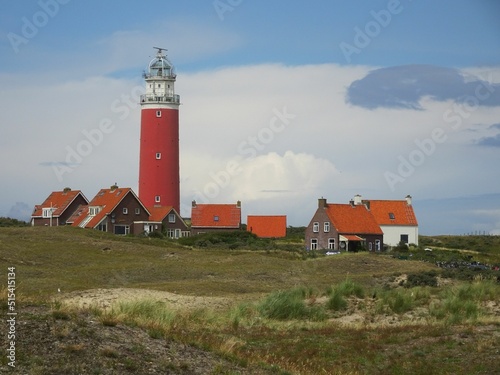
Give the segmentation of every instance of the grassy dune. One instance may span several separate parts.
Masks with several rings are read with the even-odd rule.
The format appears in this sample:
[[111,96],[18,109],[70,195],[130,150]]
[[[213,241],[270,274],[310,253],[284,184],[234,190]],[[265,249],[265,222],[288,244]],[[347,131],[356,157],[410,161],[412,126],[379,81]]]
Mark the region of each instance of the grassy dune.
[[[130,348],[103,342],[102,338],[127,330],[140,329],[155,349],[161,365],[158,370],[173,373],[193,373],[202,354],[191,355],[184,350],[174,355],[163,350],[173,342],[206,351],[220,359],[211,359],[210,374],[258,373],[272,374],[495,374],[498,368],[498,349],[500,345],[500,287],[496,280],[483,280],[479,273],[473,281],[440,280],[440,286],[430,286],[440,271],[432,262],[401,260],[388,255],[361,253],[304,259],[301,253],[278,250],[245,250],[197,249],[180,246],[176,243],[157,239],[118,237],[98,232],[65,227],[61,228],[0,228],[0,270],[16,266],[17,292],[30,329],[39,324],[42,329],[65,349],[59,351],[50,346],[50,355],[44,354],[42,343],[32,342],[29,350],[20,348],[25,369],[57,373],[57,357],[66,358],[69,348],[78,354],[73,360],[80,373],[113,373],[118,367],[121,373],[148,373],[139,356],[129,357],[140,344],[124,336],[119,340],[134,344]],[[213,296],[230,298],[235,302],[221,311],[208,308],[173,309],[167,303],[152,299],[118,301],[107,310],[95,306],[83,310],[58,302],[65,293],[94,288],[143,288],[194,296]],[[498,261],[498,252],[482,247],[480,254]],[[85,360],[78,362],[78,358],[98,358],[98,368],[89,369]],[[402,286],[407,275],[418,275],[407,279],[428,284]],[[28,313],[33,306],[37,309],[44,307],[44,312]],[[7,284],[2,270],[2,286]],[[432,256],[445,256],[434,250]],[[447,247],[441,239],[438,246]]]

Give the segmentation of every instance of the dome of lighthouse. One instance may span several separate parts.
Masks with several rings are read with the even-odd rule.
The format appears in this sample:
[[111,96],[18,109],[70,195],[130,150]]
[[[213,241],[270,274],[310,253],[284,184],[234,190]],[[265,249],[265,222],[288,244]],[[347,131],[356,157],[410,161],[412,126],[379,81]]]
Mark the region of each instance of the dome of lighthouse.
[[162,54],[162,50],[160,49],[157,54],[155,58],[150,62],[149,67],[149,76],[154,77],[154,76],[161,77],[175,77],[174,72],[173,74],[174,67],[166,57],[166,56]]

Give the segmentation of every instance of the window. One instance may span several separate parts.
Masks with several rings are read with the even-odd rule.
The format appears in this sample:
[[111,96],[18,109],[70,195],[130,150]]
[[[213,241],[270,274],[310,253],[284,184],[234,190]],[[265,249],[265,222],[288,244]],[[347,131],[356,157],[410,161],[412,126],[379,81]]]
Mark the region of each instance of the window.
[[400,241],[405,243],[408,244],[409,240],[409,235],[407,234],[401,234],[400,237]]
[[123,214],[128,214],[128,208],[124,207],[123,210]]
[[318,240],[316,239],[311,239],[311,250],[317,250],[318,246]]
[[373,243],[371,242],[369,242],[369,251],[372,251],[373,249]]
[[168,237],[170,238],[174,238],[175,234],[175,230],[173,229],[168,229],[167,234]]
[[158,203],[160,202],[160,196],[155,196],[155,202]]
[[105,232],[107,231],[107,224],[105,223],[101,223],[97,226],[97,230]]
[[395,218],[395,217],[394,213],[390,212],[389,215],[390,220],[394,220]]
[[53,213],[56,210],[53,208],[43,208],[42,217],[47,218],[51,217]]
[[114,234],[124,235],[128,235],[130,233],[130,229],[128,225],[115,225],[114,228]]
[[135,214],[138,215],[140,214],[140,208],[135,208]]
[[329,232],[330,230],[330,224],[329,222],[325,222],[324,225],[324,232]]
[[332,250],[335,249],[335,239],[333,238],[329,238],[328,241],[328,249]]
[[381,241],[379,240],[375,240],[375,250],[377,251],[381,251]]
[[89,207],[89,216],[93,216],[97,215],[100,211],[99,207]]
[[161,111],[157,110],[159,111],[156,111],[156,117],[160,118],[161,116]]
[[313,232],[317,233],[318,231],[319,233],[319,222],[314,222],[313,225]]
[[161,159],[161,153],[156,153],[156,159],[159,160]]
[[161,84],[158,84],[158,88],[161,88]]
[[219,216],[214,216],[214,221],[217,222],[219,221]]
[[175,221],[176,217],[175,219],[175,214],[169,214],[168,217],[168,222],[171,223],[175,223],[176,219]]

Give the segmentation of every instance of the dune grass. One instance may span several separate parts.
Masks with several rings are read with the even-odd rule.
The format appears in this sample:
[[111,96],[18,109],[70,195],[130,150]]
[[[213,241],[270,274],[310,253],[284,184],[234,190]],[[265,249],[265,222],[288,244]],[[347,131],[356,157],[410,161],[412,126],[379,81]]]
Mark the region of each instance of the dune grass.
[[[16,266],[16,280],[21,301],[46,303],[52,300],[52,319],[76,319],[71,309],[56,300],[66,292],[95,288],[147,288],[200,296],[222,296],[234,298],[234,306],[222,311],[204,309],[174,310],[166,303],[153,300],[119,301],[109,309],[89,308],[103,326],[114,327],[124,324],[140,326],[154,339],[168,338],[207,349],[244,362],[263,362],[276,367],[276,373],[311,374],[326,373],[351,374],[366,373],[407,374],[452,373],[456,374],[485,373],[496,365],[497,349],[500,345],[498,310],[487,310],[486,305],[497,306],[500,296],[499,285],[491,281],[458,282],[445,286],[389,287],[385,280],[396,274],[415,274],[436,270],[435,266],[429,263],[398,260],[388,256],[365,253],[349,254],[303,259],[300,253],[278,250],[231,250],[214,248],[201,250],[183,247],[174,242],[157,239],[121,237],[75,228],[0,228],[0,268]],[[336,321],[352,313],[364,314],[365,320],[355,324],[344,324]]]

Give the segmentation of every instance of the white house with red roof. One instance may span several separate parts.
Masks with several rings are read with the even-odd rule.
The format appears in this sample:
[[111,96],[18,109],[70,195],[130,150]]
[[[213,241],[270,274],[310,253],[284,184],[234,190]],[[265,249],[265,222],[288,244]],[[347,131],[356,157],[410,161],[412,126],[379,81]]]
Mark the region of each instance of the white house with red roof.
[[150,216],[149,212],[136,195],[131,188],[121,188],[115,185],[108,189],[101,189],[93,199],[85,206],[81,206],[72,217],[72,226],[84,228],[90,228],[121,235],[132,234],[139,234],[143,232],[136,233],[134,222],[147,221]]
[[391,246],[396,246],[401,242],[408,244],[414,244],[418,245],[418,222],[412,204],[412,198],[409,194],[404,200],[364,200],[360,195],[356,195],[353,200],[355,205],[363,205],[368,208],[384,233],[384,244]]
[[191,224],[191,234],[193,235],[213,231],[228,231],[241,229],[241,202],[239,201],[235,204],[199,204],[195,201],[192,201]]
[[48,196],[42,204],[35,206],[31,219],[31,226],[56,226],[65,225],[70,223],[70,218],[77,209],[78,207],[88,205],[88,200],[87,199],[80,190],[73,190],[69,188],[66,188],[62,191],[54,191]]

